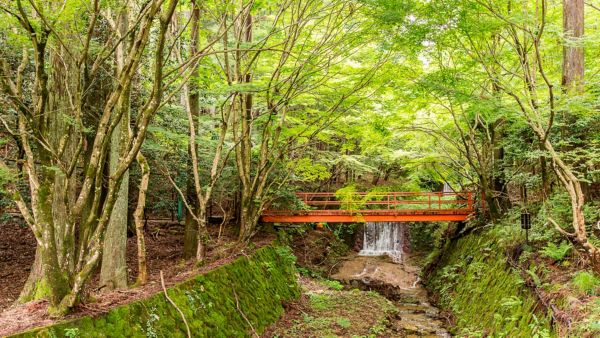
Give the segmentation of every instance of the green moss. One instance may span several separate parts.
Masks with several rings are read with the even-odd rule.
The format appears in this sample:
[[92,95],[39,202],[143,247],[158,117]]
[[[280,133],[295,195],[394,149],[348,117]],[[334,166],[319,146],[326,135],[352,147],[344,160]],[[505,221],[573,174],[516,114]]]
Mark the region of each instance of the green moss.
[[50,296],[50,289],[46,279],[44,278],[35,283],[35,291],[32,297],[33,300],[42,299],[46,298]]
[[[169,296],[184,313],[194,337],[247,337],[252,329],[237,309],[236,302],[236,294],[241,309],[256,330],[260,333],[268,326],[277,320],[283,312],[282,301],[288,301],[300,297],[300,290],[296,281],[295,269],[291,260],[286,256],[288,251],[278,247],[270,246],[258,250],[250,257],[245,257],[184,282],[168,290]],[[159,293],[144,300],[135,302],[112,309],[107,313],[96,318],[86,317],[42,328],[38,328],[15,336],[16,337],[64,337],[65,329],[77,329],[80,337],[186,337],[186,329],[177,310],[167,301],[163,294]]]
[[507,264],[505,251],[516,239],[519,234],[504,228],[496,228],[485,232],[468,235],[450,244],[444,253],[437,267],[427,279],[427,285],[435,294],[439,295],[439,303],[443,308],[451,310],[456,318],[456,329],[461,335],[472,336],[482,335],[520,337],[545,336],[551,335],[552,328],[549,315],[538,306],[536,300],[524,283],[519,274]]

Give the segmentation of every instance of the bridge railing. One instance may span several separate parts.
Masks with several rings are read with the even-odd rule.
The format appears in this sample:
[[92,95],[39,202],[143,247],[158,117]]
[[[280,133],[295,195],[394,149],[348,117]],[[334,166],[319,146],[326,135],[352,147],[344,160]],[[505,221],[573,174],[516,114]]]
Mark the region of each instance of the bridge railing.
[[349,210],[371,210],[375,209],[382,210],[421,210],[425,209],[432,210],[448,210],[473,211],[473,192],[359,192],[347,194],[339,196],[334,193],[322,192],[316,193],[298,193],[297,196],[307,206],[330,210],[334,208]]

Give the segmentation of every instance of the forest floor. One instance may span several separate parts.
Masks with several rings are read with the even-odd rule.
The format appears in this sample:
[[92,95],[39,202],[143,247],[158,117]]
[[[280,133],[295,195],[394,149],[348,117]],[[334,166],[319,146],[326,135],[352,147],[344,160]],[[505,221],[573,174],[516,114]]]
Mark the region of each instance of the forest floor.
[[28,276],[35,256],[35,248],[36,242],[33,234],[29,228],[21,225],[18,222],[11,221],[0,223],[0,230],[2,235],[0,237],[0,282],[0,312],[5,310],[17,299]]
[[[163,271],[166,287],[188,279],[195,275],[203,273],[230,262],[237,258],[269,243],[275,238],[270,235],[261,235],[253,241],[254,246],[243,251],[235,250],[233,244],[236,238],[231,229],[225,228],[218,243],[217,241],[218,227],[210,228],[211,237],[216,243],[208,249],[206,263],[198,267],[194,262],[183,260],[183,228],[182,224],[149,221],[146,238],[148,273],[148,283],[142,287],[107,292],[98,288],[99,277],[97,272],[86,291],[88,298],[69,315],[61,320],[103,313],[116,306],[145,298],[162,290],[160,282],[160,271]],[[0,286],[0,336],[23,331],[30,328],[52,324],[55,320],[47,315],[47,302],[43,300],[20,304],[14,304],[28,276],[35,254],[35,240],[30,230],[14,222],[7,222],[0,225],[0,229],[3,234],[0,238],[0,275],[2,282]],[[137,257],[136,236],[128,238],[127,246],[127,260],[129,283],[133,284],[137,275]]]

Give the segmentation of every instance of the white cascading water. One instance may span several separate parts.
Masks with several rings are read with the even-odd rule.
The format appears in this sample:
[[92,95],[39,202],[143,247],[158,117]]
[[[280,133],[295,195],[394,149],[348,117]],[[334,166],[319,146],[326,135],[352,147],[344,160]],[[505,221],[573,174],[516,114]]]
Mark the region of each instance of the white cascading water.
[[358,254],[362,256],[378,256],[387,255],[391,257],[394,262],[401,262],[404,244],[404,224],[399,222],[368,222],[365,224],[364,233],[363,248]]

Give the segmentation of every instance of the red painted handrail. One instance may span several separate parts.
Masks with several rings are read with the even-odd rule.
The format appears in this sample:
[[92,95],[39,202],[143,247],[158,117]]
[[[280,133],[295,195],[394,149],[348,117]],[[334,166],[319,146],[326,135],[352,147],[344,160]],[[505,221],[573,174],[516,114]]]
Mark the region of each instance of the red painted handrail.
[[[318,207],[339,206],[343,207],[364,206],[372,206],[379,205],[384,209],[398,209],[398,206],[413,205],[427,205],[428,209],[433,210],[438,210],[447,209],[446,205],[454,205],[466,211],[473,211],[473,194],[470,192],[378,192],[374,193],[358,192],[344,195],[343,197],[351,197],[347,200],[342,200],[338,199],[335,193],[323,192],[317,193],[297,193],[298,198],[302,200],[305,205],[310,206]],[[450,209],[457,209],[456,207]]]
[[360,192],[342,195],[345,200],[340,200],[335,193],[325,192],[309,193],[301,192],[296,195],[307,207],[299,210],[264,210],[260,218],[266,222],[350,222],[373,221],[463,221],[469,218],[474,210],[473,192],[380,192],[372,193]]

